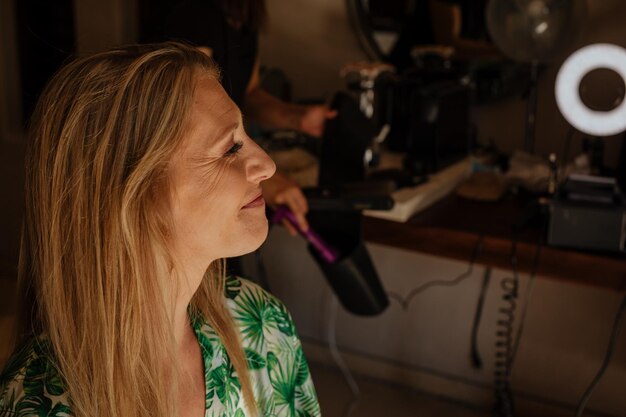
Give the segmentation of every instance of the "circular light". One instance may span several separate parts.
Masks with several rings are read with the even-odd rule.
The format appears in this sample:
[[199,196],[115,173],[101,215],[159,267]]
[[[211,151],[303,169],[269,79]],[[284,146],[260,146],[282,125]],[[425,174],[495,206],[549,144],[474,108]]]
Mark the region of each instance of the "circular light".
[[568,58],[561,67],[557,76],[555,88],[555,93],[558,107],[565,118],[570,124],[582,132],[597,136],[609,136],[617,134],[626,130],[626,100],[622,101],[619,106],[609,111],[596,111],[589,108],[582,102],[579,92],[579,86],[584,76],[595,69],[606,68],[615,71],[626,82],[626,50],[616,45],[608,44],[594,44],[579,49]]

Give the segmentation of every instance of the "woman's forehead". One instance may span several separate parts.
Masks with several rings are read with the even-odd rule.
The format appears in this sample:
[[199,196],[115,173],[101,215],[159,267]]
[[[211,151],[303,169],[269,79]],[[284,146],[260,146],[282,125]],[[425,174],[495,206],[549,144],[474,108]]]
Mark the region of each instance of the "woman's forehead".
[[208,74],[197,79],[191,107],[186,144],[185,148],[192,152],[210,148],[215,145],[231,126],[239,124],[241,120],[241,114],[238,108],[230,98],[216,79]]
[[221,124],[225,123],[227,124],[238,121],[239,117],[239,109],[231,99],[216,79],[209,75],[199,77],[197,81],[192,104],[192,113],[199,122]]

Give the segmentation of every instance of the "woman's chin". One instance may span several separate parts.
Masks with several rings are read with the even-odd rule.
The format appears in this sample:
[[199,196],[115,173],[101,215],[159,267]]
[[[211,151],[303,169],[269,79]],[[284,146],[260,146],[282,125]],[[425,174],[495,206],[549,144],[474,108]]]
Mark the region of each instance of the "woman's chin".
[[231,255],[232,257],[244,255],[255,251],[264,243],[267,238],[269,230],[267,219],[264,219],[264,221],[257,224],[250,230],[245,233],[240,234],[242,237],[240,243],[241,245],[238,249],[236,254]]

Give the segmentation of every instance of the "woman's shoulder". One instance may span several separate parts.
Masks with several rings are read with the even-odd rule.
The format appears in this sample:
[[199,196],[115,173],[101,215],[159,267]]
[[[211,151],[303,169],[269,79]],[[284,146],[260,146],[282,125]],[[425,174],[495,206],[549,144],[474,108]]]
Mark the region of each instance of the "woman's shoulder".
[[241,295],[245,295],[254,294],[258,297],[260,297],[268,302],[272,300],[276,302],[280,302],[276,297],[254,281],[239,276],[231,275],[226,278],[225,289],[226,297],[232,300],[235,299]]
[[0,375],[0,417],[10,417],[40,415],[69,416],[70,414],[65,387],[54,364],[49,347],[45,339],[41,337],[33,337],[9,359]]
[[[306,359],[292,318],[285,305],[276,297],[258,285],[243,278],[230,277],[226,287],[233,318],[240,332],[241,340],[248,362],[251,377],[259,387],[259,395],[264,399],[259,402],[263,405],[263,415],[282,415],[293,414],[311,416],[320,416],[319,404]],[[290,404],[294,408],[287,414],[286,404]]]
[[230,299],[231,308],[237,311],[246,310],[251,312],[255,311],[259,313],[269,313],[283,315],[291,321],[292,320],[287,308],[281,300],[258,284],[248,279],[237,276],[229,276],[226,281],[225,290],[227,298]]
[[244,332],[244,340],[248,335],[253,339],[258,337],[259,341],[275,342],[285,338],[297,337],[295,326],[287,308],[279,299],[257,284],[247,279],[231,275],[227,280],[225,288],[229,306],[235,321]]

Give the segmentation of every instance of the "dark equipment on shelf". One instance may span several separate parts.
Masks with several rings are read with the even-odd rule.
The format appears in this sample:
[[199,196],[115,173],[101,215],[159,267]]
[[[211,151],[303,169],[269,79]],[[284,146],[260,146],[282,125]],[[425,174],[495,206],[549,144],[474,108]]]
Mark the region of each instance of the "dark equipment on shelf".
[[335,95],[330,106],[339,113],[337,117],[326,122],[320,158],[320,169],[318,183],[318,187],[336,186],[348,183],[356,183],[364,181],[366,177],[365,152],[377,133],[374,125],[361,111],[354,98],[346,93],[340,92]]
[[626,203],[623,195],[615,179],[611,178],[584,176],[572,176],[565,181],[550,205],[550,219],[548,235],[548,243],[552,245],[571,247],[582,249],[624,252],[626,237]]
[[465,157],[469,151],[470,135],[469,113],[471,92],[469,83],[456,78],[456,74],[438,73],[431,73],[423,71],[416,71],[402,77],[380,79],[379,89],[381,100],[378,105],[379,112],[391,128],[385,144],[389,150],[407,153],[403,167],[414,175],[429,175]]
[[462,61],[447,59],[434,54],[427,54],[416,57],[414,66],[400,74],[382,73],[376,80],[374,91],[375,100],[372,120],[378,132],[385,124],[391,128],[384,144],[388,150],[407,153],[403,167],[413,176],[425,176],[442,169],[465,157],[476,146],[477,132],[471,122],[470,111],[473,107],[496,102],[506,97],[520,96],[526,93],[530,75],[529,66],[506,61],[488,60]]

